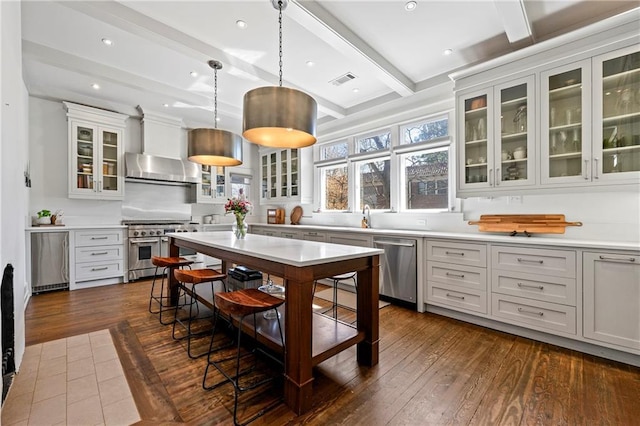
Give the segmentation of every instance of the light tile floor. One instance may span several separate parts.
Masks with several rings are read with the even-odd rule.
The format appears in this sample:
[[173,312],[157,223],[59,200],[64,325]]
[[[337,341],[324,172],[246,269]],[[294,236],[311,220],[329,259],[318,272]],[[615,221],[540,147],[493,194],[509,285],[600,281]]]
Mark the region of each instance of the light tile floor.
[[141,420],[126,379],[110,334],[108,329],[87,334],[80,335],[27,347],[19,372],[15,377],[2,409],[1,424],[5,426],[21,425],[68,425],[77,426],[104,425],[129,425]]

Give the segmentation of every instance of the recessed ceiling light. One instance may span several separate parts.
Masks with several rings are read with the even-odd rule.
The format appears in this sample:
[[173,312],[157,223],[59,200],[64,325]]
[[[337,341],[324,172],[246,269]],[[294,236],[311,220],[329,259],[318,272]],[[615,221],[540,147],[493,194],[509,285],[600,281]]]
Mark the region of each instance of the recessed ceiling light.
[[101,40],[103,44],[108,45],[106,46],[111,46],[113,45],[113,41],[110,39],[106,38],[102,38]]
[[306,64],[307,66],[311,67],[315,65],[316,64],[312,61],[307,61]]
[[100,88],[99,84],[95,83],[94,82],[91,86],[93,89],[97,90],[101,89]]
[[359,88],[355,88],[351,90],[354,92],[355,93],[359,92]]
[[405,5],[404,7],[406,11],[414,11],[417,6],[417,2],[415,1],[408,1]]
[[236,23],[237,27],[241,29],[243,29],[247,28],[247,23],[245,21],[241,20],[237,20]]
[[216,119],[214,119],[218,122],[221,120],[220,117],[216,117]]
[[191,77],[197,77],[198,75],[198,73],[194,71],[191,71],[190,74]]
[[163,107],[168,108],[169,106],[169,104],[168,103],[164,103],[163,106]]
[[447,56],[452,54],[453,52],[453,50],[451,49],[446,49],[442,52],[444,53],[442,54]]

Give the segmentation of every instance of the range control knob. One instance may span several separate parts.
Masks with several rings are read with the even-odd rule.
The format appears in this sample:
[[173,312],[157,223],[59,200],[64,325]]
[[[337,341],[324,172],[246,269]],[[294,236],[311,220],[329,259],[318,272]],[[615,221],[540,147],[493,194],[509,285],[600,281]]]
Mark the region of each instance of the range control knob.
[[192,232],[198,232],[198,230],[197,229],[193,229]]
[[144,232],[143,230],[141,233],[142,236],[145,236],[146,234],[145,230]]
[[139,232],[138,231],[134,231],[133,234],[134,236],[138,236],[139,234]]

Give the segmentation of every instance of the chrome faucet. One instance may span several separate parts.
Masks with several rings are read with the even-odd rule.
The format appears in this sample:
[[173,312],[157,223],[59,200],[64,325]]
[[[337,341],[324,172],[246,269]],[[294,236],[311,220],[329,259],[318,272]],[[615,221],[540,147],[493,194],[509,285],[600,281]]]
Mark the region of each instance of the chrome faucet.
[[370,210],[370,206],[366,203],[363,208],[362,215],[363,213],[362,226],[364,228],[371,228]]

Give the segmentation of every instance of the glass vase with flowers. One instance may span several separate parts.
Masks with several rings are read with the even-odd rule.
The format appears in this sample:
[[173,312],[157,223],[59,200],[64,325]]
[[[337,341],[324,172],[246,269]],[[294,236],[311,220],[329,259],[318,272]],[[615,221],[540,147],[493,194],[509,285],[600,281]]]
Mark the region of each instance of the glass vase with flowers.
[[233,213],[235,217],[235,221],[232,225],[232,231],[237,239],[244,239],[247,233],[248,226],[245,222],[245,215],[250,212],[252,208],[252,204],[247,200],[241,190],[238,197],[229,198],[224,207],[226,213]]

